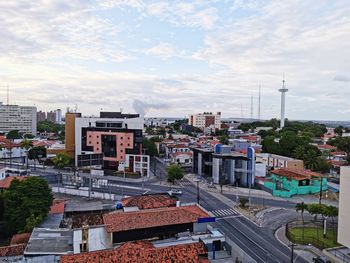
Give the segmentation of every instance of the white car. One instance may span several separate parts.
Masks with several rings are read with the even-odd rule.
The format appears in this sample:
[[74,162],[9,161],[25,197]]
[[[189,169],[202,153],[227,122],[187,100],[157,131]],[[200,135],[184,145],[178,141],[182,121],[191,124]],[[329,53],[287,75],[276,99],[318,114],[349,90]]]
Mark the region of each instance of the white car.
[[171,196],[178,196],[182,195],[182,191],[177,189],[170,189],[172,190],[168,191],[168,194]]

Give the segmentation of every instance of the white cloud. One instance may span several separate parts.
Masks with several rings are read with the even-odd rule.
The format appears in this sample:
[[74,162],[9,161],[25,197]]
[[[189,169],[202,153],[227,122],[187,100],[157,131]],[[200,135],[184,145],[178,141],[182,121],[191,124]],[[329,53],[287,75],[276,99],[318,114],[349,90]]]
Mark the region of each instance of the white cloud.
[[164,43],[162,42],[144,51],[148,55],[152,55],[157,56],[165,60],[175,56],[178,56],[179,54],[179,53],[174,46],[168,43]]

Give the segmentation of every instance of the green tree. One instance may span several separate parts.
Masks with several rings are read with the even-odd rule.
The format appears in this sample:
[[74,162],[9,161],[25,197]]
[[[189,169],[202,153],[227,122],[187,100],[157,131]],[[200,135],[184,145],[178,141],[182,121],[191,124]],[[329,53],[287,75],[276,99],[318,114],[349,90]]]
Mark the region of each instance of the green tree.
[[337,135],[342,136],[344,127],[343,126],[339,126],[335,128],[334,131]]
[[21,148],[25,150],[26,154],[26,169],[28,169],[28,154],[29,150],[33,147],[33,142],[27,139],[25,139],[21,141],[20,146]]
[[11,234],[20,231],[29,231],[40,223],[42,219],[46,217],[52,203],[53,197],[48,184],[42,177],[30,177],[23,181],[13,180],[8,190],[4,193],[5,207],[5,220],[6,228]]
[[175,183],[176,180],[179,180],[183,178],[184,176],[184,171],[181,166],[180,166],[176,164],[172,164],[167,167],[168,182],[169,181]]
[[336,233],[335,229],[334,218],[338,216],[338,208],[330,205],[331,206],[326,206],[324,210],[324,212],[325,216],[330,217],[332,221],[332,227],[333,233],[334,243],[336,243]]
[[316,162],[313,166],[312,172],[313,171],[323,173],[328,173],[330,171],[331,165],[328,161],[323,158],[319,156],[318,158],[317,156]]
[[57,176],[57,180],[59,184],[59,181],[61,170],[62,169],[70,164],[71,159],[70,158],[68,154],[62,153],[58,153],[52,160],[55,167],[59,169],[58,175]]
[[331,140],[327,143],[329,144],[337,147],[339,150],[344,151],[348,154],[346,155],[350,155],[350,137],[338,137],[336,138]]
[[12,130],[8,132],[6,136],[7,139],[13,140],[17,139],[21,139],[21,136],[18,130]]
[[220,143],[226,145],[229,143],[229,136],[227,135],[221,135],[219,138]]
[[158,156],[158,152],[157,148],[155,144],[155,141],[151,139],[143,138],[143,147],[146,151],[146,155],[147,154],[151,156]]
[[303,224],[302,235],[303,241],[304,239],[304,212],[307,210],[308,206],[303,202],[299,203],[297,203],[295,209],[296,207],[296,211],[299,212],[300,212],[302,219]]

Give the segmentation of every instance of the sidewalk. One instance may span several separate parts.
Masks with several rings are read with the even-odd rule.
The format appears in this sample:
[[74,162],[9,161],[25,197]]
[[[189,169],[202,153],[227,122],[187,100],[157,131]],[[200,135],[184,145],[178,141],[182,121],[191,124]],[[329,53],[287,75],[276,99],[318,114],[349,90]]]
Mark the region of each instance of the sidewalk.
[[[299,195],[288,198],[275,197],[270,193],[263,190],[255,189],[250,189],[251,193],[251,197],[262,198],[266,198],[271,200],[282,201],[287,201],[297,203],[303,202],[306,203],[318,203],[319,201],[320,200],[316,197],[311,195]],[[222,189],[225,193],[236,195],[244,196],[248,197],[249,195],[249,189],[247,188],[224,185]],[[338,202],[336,201],[332,201],[324,199],[322,199],[322,203],[324,204],[331,205],[338,207]],[[206,188],[207,191],[215,191],[220,192],[220,186],[216,185],[215,184],[213,188]],[[196,175],[185,175],[185,178],[193,182],[193,179],[197,177]],[[204,186],[206,185],[202,183],[203,187]]]

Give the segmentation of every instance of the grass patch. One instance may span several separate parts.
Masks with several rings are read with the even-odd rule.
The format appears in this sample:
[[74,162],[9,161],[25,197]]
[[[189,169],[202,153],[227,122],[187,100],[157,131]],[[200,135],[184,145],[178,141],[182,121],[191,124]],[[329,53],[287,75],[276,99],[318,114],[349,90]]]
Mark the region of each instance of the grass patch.
[[334,238],[333,234],[333,230],[330,228],[328,228],[326,234],[326,238],[323,237],[323,229],[319,228],[311,227],[305,227],[304,230],[304,241],[303,238],[303,228],[301,227],[292,227],[288,230],[289,232],[289,237],[293,242],[301,244],[309,244],[309,243],[321,249],[335,247],[340,245],[336,242],[333,241],[336,240],[336,235]]

